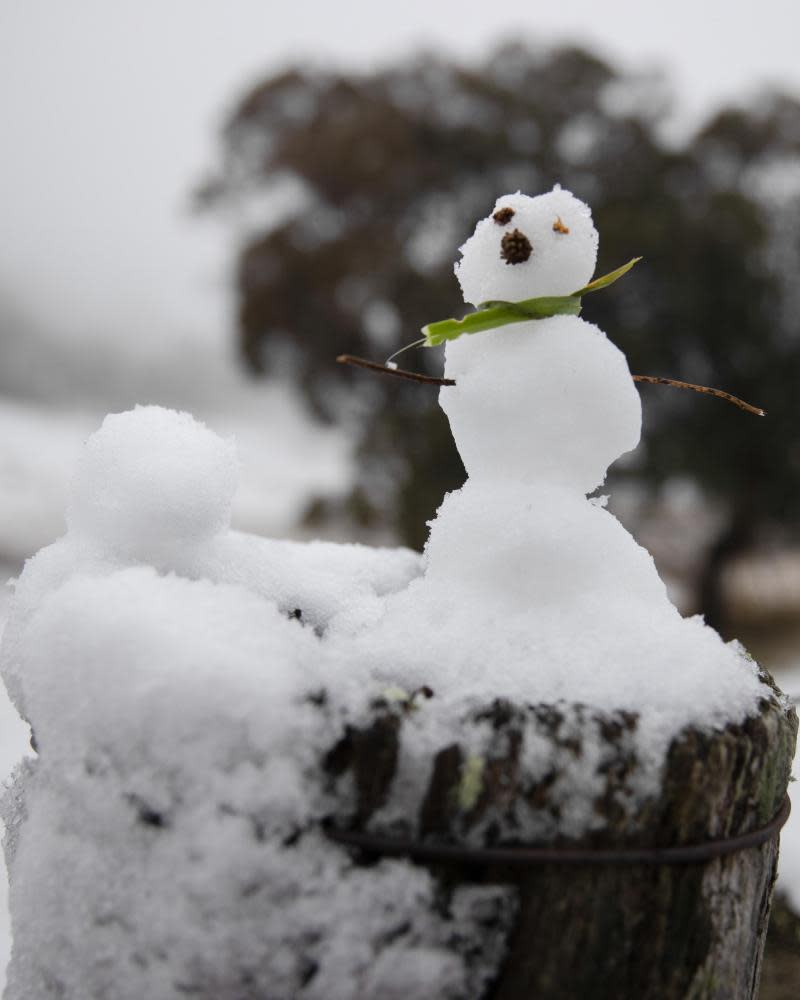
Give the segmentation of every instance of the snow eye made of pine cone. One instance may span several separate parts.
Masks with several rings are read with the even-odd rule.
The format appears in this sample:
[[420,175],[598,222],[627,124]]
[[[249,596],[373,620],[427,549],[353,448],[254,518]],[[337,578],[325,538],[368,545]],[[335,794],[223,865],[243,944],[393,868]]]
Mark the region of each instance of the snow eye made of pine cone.
[[501,242],[501,249],[500,256],[510,265],[526,262],[530,257],[533,250],[532,244],[526,235],[518,229],[514,230],[503,235]]
[[563,222],[560,216],[557,216],[554,222],[552,227],[553,231],[562,234],[569,234],[570,230]]
[[514,217],[515,213],[513,209],[509,207],[502,207],[495,212],[492,217],[497,224],[503,226],[509,223],[512,218]]

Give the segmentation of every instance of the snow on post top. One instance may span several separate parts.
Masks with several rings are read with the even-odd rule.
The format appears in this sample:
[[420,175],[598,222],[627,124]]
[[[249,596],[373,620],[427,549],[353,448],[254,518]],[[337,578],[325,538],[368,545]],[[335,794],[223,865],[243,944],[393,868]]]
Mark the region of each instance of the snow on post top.
[[477,306],[489,300],[519,301],[539,296],[569,295],[587,284],[594,273],[599,236],[593,224],[590,208],[569,192],[557,186],[550,192],[533,198],[519,192],[498,198],[492,213],[478,224],[474,233],[461,248],[462,258],[454,268],[467,303]]
[[238,461],[233,442],[224,440],[186,413],[177,413],[158,406],[137,406],[134,410],[107,416],[99,430],[88,439],[73,481],[67,521],[71,533],[89,537],[103,549],[147,560],[164,548],[209,539],[229,527],[232,501],[238,482]]

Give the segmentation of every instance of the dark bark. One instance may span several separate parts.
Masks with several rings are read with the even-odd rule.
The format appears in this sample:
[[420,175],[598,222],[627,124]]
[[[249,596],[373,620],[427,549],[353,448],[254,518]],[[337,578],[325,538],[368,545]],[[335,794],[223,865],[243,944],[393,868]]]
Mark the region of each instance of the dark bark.
[[[407,725],[408,716],[387,706],[376,708],[376,719],[393,718],[398,726],[367,726],[373,738],[363,744],[374,759],[376,732],[390,734],[395,762],[404,754],[428,778],[420,782],[416,808],[402,820],[391,808],[396,771],[382,768],[380,782],[357,781],[358,803],[334,819],[338,826],[387,836],[474,847],[530,842],[529,830],[538,824],[540,845],[593,846],[693,844],[747,833],[769,821],[781,805],[788,783],[797,725],[795,713],[773,698],[761,702],[759,714],[719,731],[685,730],[669,747],[660,794],[641,800],[633,790],[639,767],[635,752],[636,715],[622,712],[603,714],[579,705],[515,706],[500,701],[465,718],[463,741],[415,757],[413,727]],[[518,888],[519,908],[504,964],[484,1000],[607,1000],[632,997],[654,1000],[737,1000],[756,997],[777,857],[776,839],[761,846],[693,865],[503,865],[466,861],[428,864],[447,896],[448,887],[465,882],[512,883]],[[565,792],[556,793],[558,760],[581,759],[585,742],[599,739],[602,750],[592,765],[602,784],[589,805],[604,826],[575,841],[559,834]],[[545,739],[552,750],[553,767],[528,774],[524,749],[527,739],[535,739],[538,754]],[[475,760],[476,732],[488,729],[491,734],[483,739],[479,786],[464,790],[470,759]],[[360,766],[354,757],[339,777]],[[435,711],[435,699],[418,711]],[[407,779],[402,794],[408,799]]]

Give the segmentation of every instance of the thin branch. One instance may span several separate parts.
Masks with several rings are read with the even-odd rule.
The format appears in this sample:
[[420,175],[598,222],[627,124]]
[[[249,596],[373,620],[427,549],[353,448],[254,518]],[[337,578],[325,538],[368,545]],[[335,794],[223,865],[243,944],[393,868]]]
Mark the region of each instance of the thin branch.
[[[641,375],[632,375],[633,381],[670,386],[694,391],[727,401],[747,412],[760,416],[766,416],[766,411],[722,390],[664,377]],[[394,368],[351,355],[344,354],[337,357],[337,362],[359,367],[382,374],[398,377],[424,384],[443,386],[449,386],[457,384],[454,379],[434,377]]]
[[338,363],[347,364],[363,368],[383,374],[394,376],[425,384],[444,386],[456,385],[455,379],[440,378],[429,376],[391,367],[347,354],[343,354],[335,358]]
[[669,378],[643,375],[632,375],[634,381],[665,385],[691,390],[728,401],[745,411],[760,416],[766,416],[766,411],[761,408],[754,406],[735,396],[725,391]]

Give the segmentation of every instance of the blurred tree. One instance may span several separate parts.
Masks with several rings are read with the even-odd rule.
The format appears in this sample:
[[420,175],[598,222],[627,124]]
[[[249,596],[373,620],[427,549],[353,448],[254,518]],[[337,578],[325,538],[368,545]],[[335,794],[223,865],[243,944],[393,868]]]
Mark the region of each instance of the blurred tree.
[[[800,364],[794,317],[800,304],[792,270],[800,257],[799,184],[800,104],[774,96],[754,109],[722,112],[681,149],[661,141],[661,127],[669,105],[663,80],[657,76],[628,76],[576,47],[543,51],[513,44],[496,49],[483,64],[465,67],[431,54],[372,73],[342,75],[311,68],[291,70],[258,84],[235,108],[225,128],[223,166],[198,195],[202,204],[234,207],[246,229],[237,269],[241,351],[254,372],[289,366],[315,409],[329,418],[350,421],[359,439],[360,474],[346,508],[363,526],[390,526],[403,541],[419,547],[444,492],[458,486],[465,476],[432,390],[338,368],[333,360],[340,351],[381,358],[415,338],[422,323],[465,311],[452,270],[456,249],[503,191],[544,191],[558,181],[591,204],[601,236],[600,273],[639,253],[647,262],[619,289],[586,300],[584,316],[602,325],[629,355],[632,370],[716,384],[768,408],[769,424],[676,390],[646,390],[646,442],[631,473],[655,484],[677,474],[690,476],[721,500],[726,527],[712,545],[701,584],[702,606],[715,625],[721,623],[720,576],[725,562],[771,525],[796,525],[800,448],[791,444],[798,414],[791,386]],[[442,366],[438,351],[419,351],[409,363],[434,372]],[[312,514],[331,514],[319,503]]]

